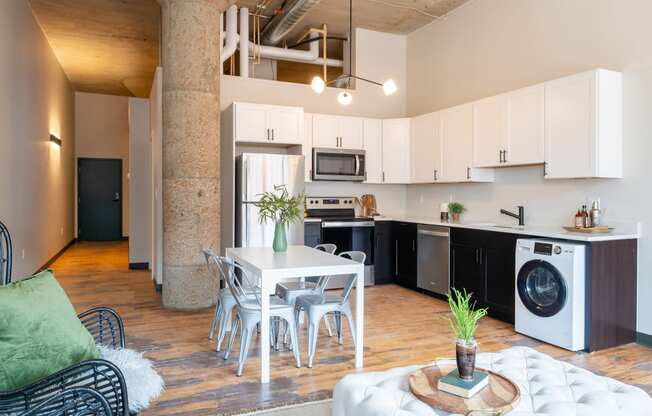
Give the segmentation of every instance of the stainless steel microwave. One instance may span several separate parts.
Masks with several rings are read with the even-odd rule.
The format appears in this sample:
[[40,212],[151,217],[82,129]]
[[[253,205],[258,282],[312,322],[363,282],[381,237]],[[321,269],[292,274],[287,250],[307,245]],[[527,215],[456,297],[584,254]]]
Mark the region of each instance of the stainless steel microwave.
[[347,149],[313,148],[312,169],[312,179],[316,181],[322,180],[327,181],[363,181],[366,179],[365,150]]

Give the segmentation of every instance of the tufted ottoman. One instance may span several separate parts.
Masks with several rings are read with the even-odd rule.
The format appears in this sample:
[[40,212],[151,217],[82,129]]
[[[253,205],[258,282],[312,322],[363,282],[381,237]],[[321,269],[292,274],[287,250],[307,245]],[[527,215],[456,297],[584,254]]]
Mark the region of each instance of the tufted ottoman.
[[[488,368],[509,378],[517,384],[521,391],[521,399],[516,409],[508,414],[513,416],[652,416],[652,398],[642,390],[609,378],[599,376],[526,347],[515,347],[495,353],[482,353],[477,356],[477,367]],[[421,416],[448,415],[448,413],[436,410],[415,398],[409,391],[407,376],[422,366],[411,366],[380,372],[354,374],[344,377],[335,387],[333,398],[333,416]]]

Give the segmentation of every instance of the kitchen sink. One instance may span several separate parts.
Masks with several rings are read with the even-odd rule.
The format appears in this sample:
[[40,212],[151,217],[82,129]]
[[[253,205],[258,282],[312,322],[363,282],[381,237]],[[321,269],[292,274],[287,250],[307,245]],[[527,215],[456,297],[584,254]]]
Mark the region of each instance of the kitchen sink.
[[480,222],[478,223],[469,223],[470,226],[483,227],[489,227],[500,228],[509,229],[522,230],[526,228],[524,226],[514,225],[500,225],[495,223],[485,222]]
[[525,226],[513,225],[493,225],[493,227],[500,228],[512,229],[519,230],[524,230],[525,228]]

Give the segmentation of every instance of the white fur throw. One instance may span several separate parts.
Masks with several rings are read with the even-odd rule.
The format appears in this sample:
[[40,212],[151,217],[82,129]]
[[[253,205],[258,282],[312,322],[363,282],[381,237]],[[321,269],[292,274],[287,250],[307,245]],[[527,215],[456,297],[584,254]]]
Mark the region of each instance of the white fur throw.
[[157,398],[162,392],[164,388],[164,381],[160,375],[154,369],[150,360],[143,358],[143,354],[129,349],[115,349],[103,346],[99,346],[101,357],[117,366],[121,371],[124,377],[126,384],[128,396],[130,412],[138,412],[149,407],[151,401]]

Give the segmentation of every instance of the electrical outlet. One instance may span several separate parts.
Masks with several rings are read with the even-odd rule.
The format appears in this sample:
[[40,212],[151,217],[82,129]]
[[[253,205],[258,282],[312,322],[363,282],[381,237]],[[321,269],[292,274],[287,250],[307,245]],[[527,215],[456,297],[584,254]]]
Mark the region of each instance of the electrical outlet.
[[24,260],[25,258],[25,249],[22,249],[21,252],[21,259]]

